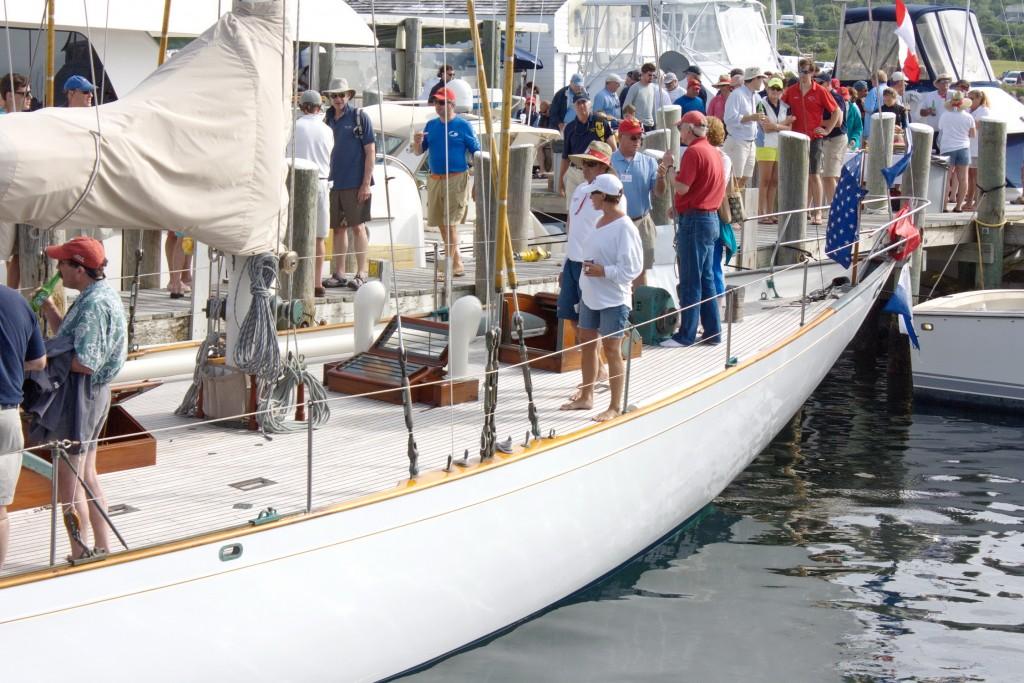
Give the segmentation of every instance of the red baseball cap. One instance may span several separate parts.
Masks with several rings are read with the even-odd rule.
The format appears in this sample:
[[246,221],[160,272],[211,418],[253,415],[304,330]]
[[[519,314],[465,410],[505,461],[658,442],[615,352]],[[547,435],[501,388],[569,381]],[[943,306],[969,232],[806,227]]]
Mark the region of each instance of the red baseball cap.
[[103,245],[98,240],[80,235],[63,244],[45,247],[45,252],[48,257],[59,260],[67,260],[72,261],[92,269],[102,268],[107,262]]
[[707,125],[707,121],[705,115],[699,111],[695,110],[692,110],[683,115],[681,122],[701,127],[705,127]]
[[450,88],[446,87],[438,90],[434,95],[434,99],[437,100],[451,102],[455,102],[456,98],[454,91]]
[[628,135],[637,134],[642,134],[644,131],[642,124],[633,117],[627,117],[620,122],[618,129],[619,133]]

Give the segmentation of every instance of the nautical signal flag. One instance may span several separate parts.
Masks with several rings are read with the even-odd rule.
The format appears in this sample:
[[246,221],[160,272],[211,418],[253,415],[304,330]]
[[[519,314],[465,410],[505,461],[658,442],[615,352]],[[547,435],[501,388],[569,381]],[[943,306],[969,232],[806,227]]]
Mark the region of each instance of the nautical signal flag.
[[860,187],[861,168],[863,153],[859,152],[843,166],[834,197],[830,207],[826,237],[826,254],[845,268],[849,268],[852,263],[852,246],[858,239],[858,232],[860,212],[860,202],[867,191]]
[[915,83],[919,81],[920,75],[920,65],[916,52],[916,39],[912,20],[902,0],[896,0],[896,27],[895,32],[898,40],[899,50],[899,60],[902,72],[910,82]]
[[905,131],[906,148],[904,154],[894,164],[889,167],[882,169],[881,172],[886,181],[888,188],[891,189],[899,176],[905,172],[911,161],[913,136],[910,130]]
[[901,333],[909,336],[914,348],[920,350],[918,338],[913,325],[911,289],[910,263],[905,263],[901,271],[894,292],[884,307],[883,312],[895,313],[900,316],[899,321],[899,328]]

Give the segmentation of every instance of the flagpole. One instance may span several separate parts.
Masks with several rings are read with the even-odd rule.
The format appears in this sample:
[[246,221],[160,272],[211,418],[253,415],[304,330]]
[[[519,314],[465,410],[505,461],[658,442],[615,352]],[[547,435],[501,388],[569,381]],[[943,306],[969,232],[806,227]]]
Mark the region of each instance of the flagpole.
[[965,21],[963,39],[963,44],[962,57],[958,77],[964,80],[964,77],[968,39],[968,32],[971,27],[970,16],[971,18],[971,0],[967,0],[966,4]]

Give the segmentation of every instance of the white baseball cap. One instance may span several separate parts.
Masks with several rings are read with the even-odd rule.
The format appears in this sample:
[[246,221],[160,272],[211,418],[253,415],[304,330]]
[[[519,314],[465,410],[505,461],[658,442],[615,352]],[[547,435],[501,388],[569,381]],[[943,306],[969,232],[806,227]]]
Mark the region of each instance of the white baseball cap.
[[600,192],[606,195],[613,196],[618,196],[622,194],[623,190],[623,186],[618,177],[610,174],[603,174],[596,177],[593,182],[585,186],[584,191],[588,194],[595,192]]

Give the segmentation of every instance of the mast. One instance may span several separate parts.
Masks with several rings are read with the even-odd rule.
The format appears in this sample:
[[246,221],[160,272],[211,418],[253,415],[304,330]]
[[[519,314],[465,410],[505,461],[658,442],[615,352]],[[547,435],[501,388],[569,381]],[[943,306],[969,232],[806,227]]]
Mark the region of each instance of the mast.
[[165,0],[160,41],[159,43],[158,62],[158,67],[164,63],[168,44],[169,20],[172,0]]
[[46,76],[44,92],[44,106],[53,106],[55,101],[55,88],[54,84],[55,74],[55,0],[47,0],[47,39],[46,62]]

